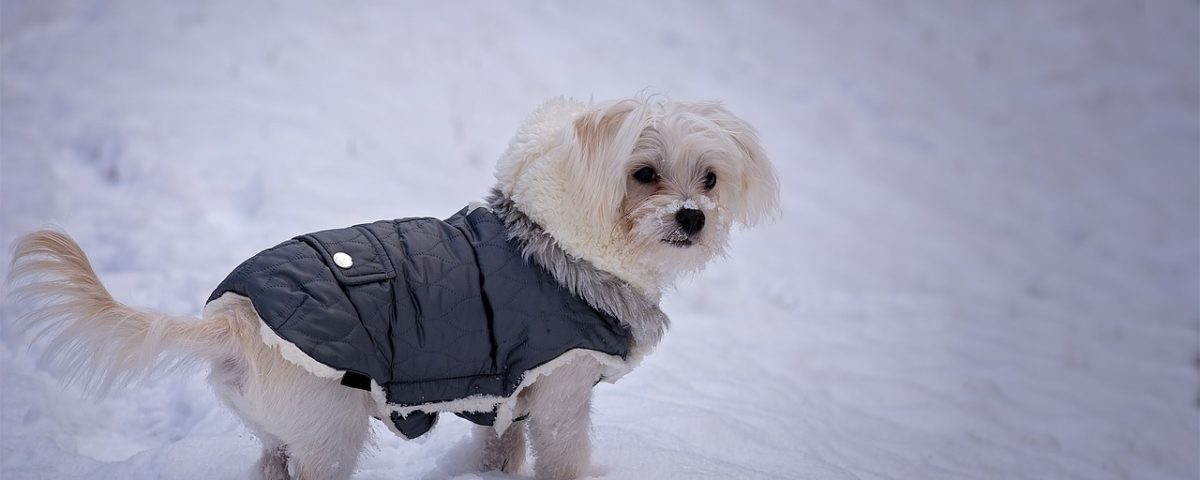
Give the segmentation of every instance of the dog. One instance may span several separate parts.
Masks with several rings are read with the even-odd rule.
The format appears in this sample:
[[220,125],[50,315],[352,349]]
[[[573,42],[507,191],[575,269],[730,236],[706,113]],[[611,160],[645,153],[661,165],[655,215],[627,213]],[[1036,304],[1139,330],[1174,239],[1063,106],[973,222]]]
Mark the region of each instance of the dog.
[[496,184],[489,197],[448,219],[403,219],[299,236],[248,260],[217,288],[198,320],[135,309],[112,299],[78,245],[66,234],[53,230],[34,231],[17,242],[10,271],[11,295],[27,307],[14,323],[47,339],[44,355],[87,388],[102,392],[178,362],[208,364],[211,387],[264,445],[254,475],[266,479],[348,479],[370,437],[369,418],[378,418],[403,437],[419,436],[432,426],[438,413],[453,413],[479,424],[483,469],[517,473],[526,458],[526,436],[532,451],[536,479],[570,479],[586,474],[590,462],[590,393],[599,380],[615,381],[655,348],[669,324],[658,303],[678,278],[725,254],[732,227],[750,227],[778,212],[778,180],[753,128],[718,103],[674,101],[653,97],[587,103],[561,98],[546,102],[525,120],[495,167]]

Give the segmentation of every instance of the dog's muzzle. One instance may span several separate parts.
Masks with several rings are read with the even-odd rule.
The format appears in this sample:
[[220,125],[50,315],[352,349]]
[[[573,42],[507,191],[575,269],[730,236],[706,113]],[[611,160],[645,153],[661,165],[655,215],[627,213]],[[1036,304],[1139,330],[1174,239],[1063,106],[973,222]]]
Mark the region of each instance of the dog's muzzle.
[[678,211],[675,216],[676,220],[683,232],[689,235],[697,233],[704,227],[705,221],[705,216],[703,212],[697,209],[686,208]]
[[692,237],[698,233],[703,229],[705,222],[705,215],[701,210],[689,208],[685,208],[676,212],[675,216],[677,228],[660,241],[678,247],[688,247],[694,244]]

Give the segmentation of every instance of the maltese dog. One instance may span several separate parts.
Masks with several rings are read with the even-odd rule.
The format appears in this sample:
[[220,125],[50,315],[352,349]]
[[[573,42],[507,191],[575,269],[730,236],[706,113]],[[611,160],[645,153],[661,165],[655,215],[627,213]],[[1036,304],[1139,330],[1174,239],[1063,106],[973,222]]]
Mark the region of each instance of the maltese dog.
[[405,438],[416,438],[431,429],[442,412],[457,415],[479,425],[483,469],[518,472],[526,457],[526,437],[533,454],[535,478],[566,479],[586,474],[590,457],[590,405],[593,386],[621,378],[654,349],[669,325],[659,306],[661,295],[684,273],[697,271],[725,251],[732,226],[750,226],[778,210],[778,181],[752,127],[717,103],[630,99],[591,104],[556,98],[539,107],[521,126],[496,167],[496,183],[489,196],[444,219],[404,218],[300,235],[261,252],[238,266],[213,292],[199,319],[176,317],[127,307],[110,297],[76,242],[53,229],[34,232],[18,242],[10,272],[14,298],[31,303],[16,325],[47,338],[45,356],[87,387],[103,391],[182,361],[209,365],[212,388],[264,445],[254,476],[270,479],[330,479],[350,477],[370,436],[369,419],[374,417]]

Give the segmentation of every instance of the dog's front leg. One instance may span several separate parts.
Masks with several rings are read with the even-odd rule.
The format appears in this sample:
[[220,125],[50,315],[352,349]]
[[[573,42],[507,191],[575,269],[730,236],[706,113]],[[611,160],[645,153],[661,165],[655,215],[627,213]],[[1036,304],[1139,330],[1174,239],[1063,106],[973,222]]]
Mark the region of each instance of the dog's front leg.
[[542,480],[575,479],[586,473],[590,460],[590,405],[592,388],[601,373],[601,365],[590,358],[581,358],[561,367],[536,382],[531,388],[529,400],[529,434],[535,457],[535,477]]

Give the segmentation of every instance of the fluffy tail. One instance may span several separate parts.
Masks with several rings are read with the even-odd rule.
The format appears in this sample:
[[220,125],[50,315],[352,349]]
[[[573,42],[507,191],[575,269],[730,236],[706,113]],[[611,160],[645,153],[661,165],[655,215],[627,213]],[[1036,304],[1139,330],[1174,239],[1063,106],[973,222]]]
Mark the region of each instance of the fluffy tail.
[[47,344],[42,357],[66,373],[70,382],[81,384],[87,390],[101,393],[142,378],[155,371],[172,368],[189,361],[216,358],[231,342],[228,320],[219,316],[204,321],[139,310],[117,302],[100,282],[81,248],[65,233],[42,229],[23,237],[16,245],[9,275],[10,295],[24,313],[17,316],[12,324],[20,331],[35,334],[35,340],[45,340]]

